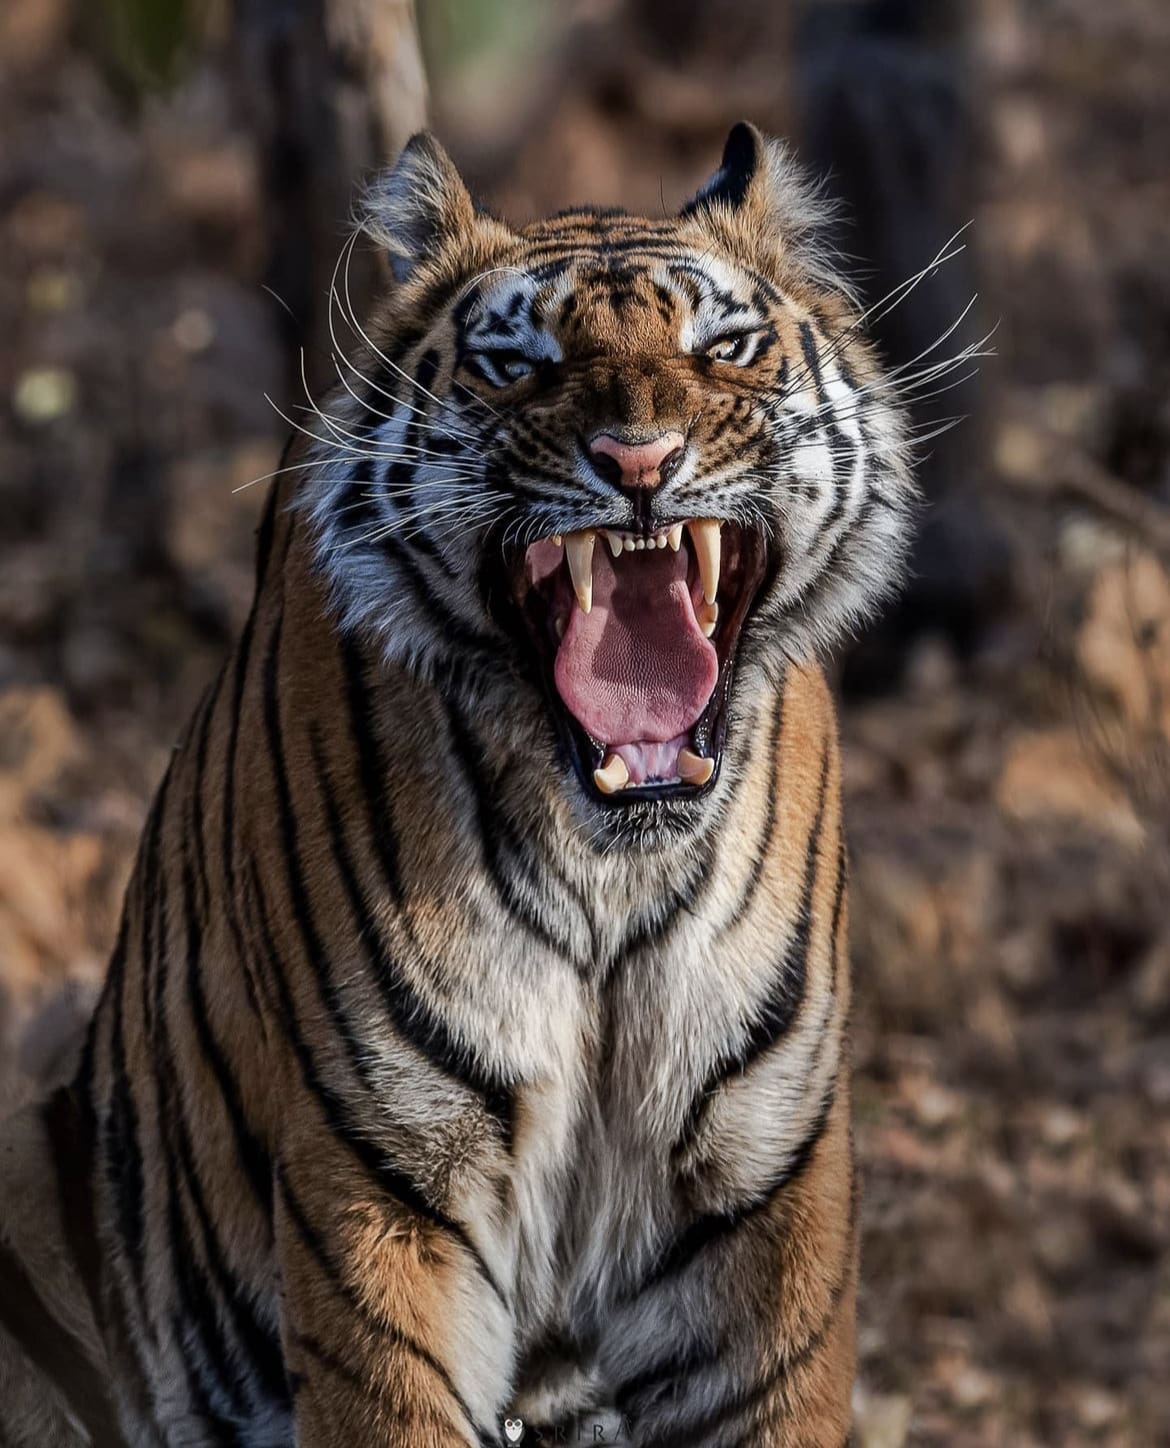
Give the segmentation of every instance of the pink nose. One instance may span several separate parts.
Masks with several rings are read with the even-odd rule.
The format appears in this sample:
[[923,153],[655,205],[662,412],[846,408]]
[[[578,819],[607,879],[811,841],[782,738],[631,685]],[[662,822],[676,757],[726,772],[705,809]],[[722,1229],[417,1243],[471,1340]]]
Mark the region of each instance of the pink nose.
[[657,488],[664,480],[664,465],[673,457],[681,452],[685,444],[684,436],[678,430],[669,430],[650,441],[633,444],[623,442],[609,434],[600,434],[592,438],[589,445],[591,456],[595,463],[605,459],[598,471],[624,488]]

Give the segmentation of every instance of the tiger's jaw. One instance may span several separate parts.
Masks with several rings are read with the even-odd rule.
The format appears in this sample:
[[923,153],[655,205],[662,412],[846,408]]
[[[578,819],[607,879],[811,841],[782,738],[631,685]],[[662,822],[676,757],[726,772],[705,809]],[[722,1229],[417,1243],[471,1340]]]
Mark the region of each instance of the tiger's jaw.
[[645,536],[602,527],[539,540],[515,557],[511,575],[512,593],[539,659],[557,726],[585,790],[597,803],[616,809],[654,801],[695,799],[713,788],[719,776],[726,740],[728,707],[741,631],[765,575],[769,553],[759,531],[715,519],[692,519],[668,524]]

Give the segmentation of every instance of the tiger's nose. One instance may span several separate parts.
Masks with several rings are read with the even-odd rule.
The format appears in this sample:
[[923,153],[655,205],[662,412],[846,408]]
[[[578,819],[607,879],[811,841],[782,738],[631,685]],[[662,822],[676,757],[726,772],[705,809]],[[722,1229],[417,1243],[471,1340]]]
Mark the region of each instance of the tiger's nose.
[[665,483],[681,461],[685,440],[680,431],[669,430],[648,441],[629,443],[607,433],[597,434],[589,440],[590,458],[598,473],[608,481],[626,490],[643,489],[652,490]]

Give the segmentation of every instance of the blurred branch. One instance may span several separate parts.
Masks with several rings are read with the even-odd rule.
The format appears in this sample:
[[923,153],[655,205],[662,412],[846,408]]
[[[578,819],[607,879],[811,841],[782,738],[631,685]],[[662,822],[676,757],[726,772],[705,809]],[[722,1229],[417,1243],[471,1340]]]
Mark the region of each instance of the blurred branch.
[[1135,532],[1145,544],[1170,554],[1170,509],[1106,469],[1073,442],[1018,410],[1001,429],[995,456],[1001,478],[1016,489],[1042,495],[1067,497],[1091,507],[1097,512]]

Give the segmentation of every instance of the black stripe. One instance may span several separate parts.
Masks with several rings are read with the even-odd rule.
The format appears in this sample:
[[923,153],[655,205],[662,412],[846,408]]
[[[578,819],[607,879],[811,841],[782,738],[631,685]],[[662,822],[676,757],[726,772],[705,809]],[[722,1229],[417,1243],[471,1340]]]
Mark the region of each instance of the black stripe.
[[839,936],[848,879],[848,855],[844,833],[842,829],[839,835],[837,869],[837,875],[829,939],[832,961],[831,991],[834,997],[838,994],[840,968],[844,952]]
[[[197,951],[189,963],[187,975],[187,1000],[199,1047],[215,1079],[231,1126],[240,1168],[271,1235],[271,1165],[267,1152],[249,1123],[238,1082],[212,1026],[203,980],[202,951]],[[201,803],[206,761],[206,739],[200,736],[193,787],[194,819],[190,834],[194,835],[196,867],[201,882],[207,880]],[[251,967],[246,955],[237,957],[254,1009],[257,1005]],[[195,903],[192,897],[187,901],[188,931],[194,928]],[[209,895],[204,894],[205,912],[211,908]],[[235,940],[242,945],[241,930]],[[184,858],[186,862],[187,847],[184,841]],[[188,866],[184,866],[184,884]]]
[[221,809],[221,848],[223,891],[221,902],[237,959],[242,963],[248,957],[239,919],[235,857],[234,807],[236,794],[235,779],[239,745],[243,700],[252,650],[256,618],[255,605],[246,622],[236,650],[227,744],[224,756],[224,778]]
[[824,386],[820,358],[811,324],[804,320],[799,326],[799,337],[808,375],[812,380],[818,405],[823,407],[828,401]]
[[535,894],[546,888],[539,869],[524,841],[517,836],[506,814],[492,798],[483,771],[485,762],[482,749],[463,713],[453,700],[444,698],[452,747],[472,794],[483,861],[501,904],[515,920],[547,948],[572,961],[571,943],[553,932],[524,898],[520,888],[507,868],[504,856],[506,850],[516,859]]
[[79,1098],[78,1087],[59,1087],[39,1109],[52,1161],[65,1241],[83,1283],[95,1323],[101,1324],[101,1260],[95,1213],[93,1172],[95,1142],[90,1127],[88,1108]]
[[295,1330],[290,1336],[290,1347],[312,1359],[357,1392],[374,1395],[378,1392],[377,1387],[334,1353],[325,1348],[316,1338]]
[[768,791],[768,809],[764,829],[754,857],[750,874],[735,910],[729,915],[730,927],[738,926],[752,909],[775,832],[779,793],[779,745],[783,726],[786,688],[782,688],[778,697],[769,736],[770,769]]
[[708,1246],[730,1238],[741,1226],[763,1214],[780,1193],[801,1177],[827,1127],[835,1098],[836,1082],[834,1078],[823,1098],[816,1118],[808,1133],[791,1153],[783,1169],[765,1189],[750,1200],[724,1212],[705,1214],[694,1221],[661,1253],[656,1264],[638,1286],[623,1297],[628,1301],[684,1270]]
[[157,1002],[157,983],[149,966],[155,957],[157,944],[155,936],[156,912],[152,908],[157,898],[157,881],[159,876],[161,827],[172,777],[173,757],[153,801],[135,872],[141,882],[137,893],[142,914],[140,935],[141,1001],[144,1037],[149,1044],[155,1041],[155,1013]]
[[802,889],[792,933],[787,941],[778,967],[772,973],[772,990],[751,1021],[743,1039],[734,1049],[725,1050],[712,1066],[690,1106],[674,1151],[676,1157],[689,1148],[699,1130],[704,1115],[715,1094],[732,1075],[744,1075],[759,1057],[772,1050],[790,1028],[804,1001],[807,983],[807,968],[813,920],[812,909],[829,776],[830,745],[825,739],[816,810],[807,841]]
[[22,1353],[63,1396],[76,1420],[86,1429],[93,1443],[103,1448],[124,1448],[125,1441],[118,1427],[115,1409],[107,1394],[108,1378],[101,1373],[99,1366],[86,1356],[76,1339],[51,1313],[17,1255],[0,1241],[0,1324],[17,1344]]
[[411,985],[399,963],[391,955],[360,884],[324,756],[318,728],[310,726],[312,753],[336,864],[357,923],[384,1006],[397,1031],[438,1070],[464,1088],[475,1093],[488,1113],[497,1121],[505,1147],[512,1149],[514,1095],[507,1081],[482,1062],[467,1045],[460,1041]]
[[800,324],[799,333],[807,369],[813,380],[817,404],[817,413],[811,421],[812,426],[819,426],[827,438],[832,462],[833,490],[833,504],[823,524],[823,530],[827,535],[840,519],[844,511],[847,489],[842,477],[842,458],[852,461],[856,455],[856,447],[845,435],[837,424],[824,384],[821,362],[811,324],[806,321]]
[[[160,868],[151,888],[158,927],[154,935],[154,955],[143,960],[143,966],[156,980],[157,1030],[152,1044],[161,1155],[166,1194],[166,1241],[180,1308],[172,1319],[175,1349],[185,1368],[189,1392],[228,1442],[239,1442],[238,1430],[211,1403],[204,1390],[208,1378],[234,1420],[244,1421],[249,1413],[246,1378],[232,1360],[222,1334],[217,1309],[208,1279],[190,1250],[192,1233],[183,1204],[180,1178],[198,1218],[203,1196],[192,1163],[169,1023],[168,991],[171,953],[168,929],[171,919],[168,872]],[[203,1360],[192,1361],[192,1334],[197,1336]],[[204,1240],[205,1255],[211,1256],[210,1242]]]
[[674,1350],[665,1358],[621,1381],[614,1390],[614,1403],[623,1414],[637,1411],[640,1418],[657,1398],[674,1384],[688,1381],[698,1372],[720,1365],[726,1352],[726,1344],[716,1347],[693,1347],[685,1351]]
[[622,969],[642,951],[659,945],[674,927],[681,914],[693,914],[699,906],[705,893],[712,885],[714,874],[712,867],[717,843],[716,832],[712,831],[700,842],[697,855],[682,880],[674,883],[668,896],[652,902],[644,913],[632,923],[612,958],[606,984],[612,984]]
[[[796,1372],[811,1362],[826,1341],[836,1322],[844,1299],[853,1279],[853,1246],[856,1229],[854,1225],[847,1244],[844,1269],[833,1287],[824,1315],[800,1345],[783,1353],[779,1361],[750,1386],[737,1386],[698,1416],[673,1422],[642,1441],[642,1448],[695,1448],[717,1428],[761,1405]],[[734,1442],[747,1444],[755,1439],[750,1430]]]
[[[267,580],[275,531],[275,523],[277,507],[278,488],[275,482],[270,487],[263,514],[257,532],[256,561],[254,600],[258,600]],[[281,457],[280,468],[284,467],[294,445],[295,439],[290,439]]]
[[379,546],[393,565],[400,570],[401,580],[411,591],[421,611],[432,616],[432,621],[443,636],[444,642],[474,658],[478,658],[490,668],[498,669],[498,651],[492,639],[467,625],[455,615],[430,587],[422,571],[406,546],[390,532],[379,540]]
[[196,858],[202,907],[205,914],[211,909],[211,889],[207,866],[202,797],[210,739],[210,728],[222,690],[226,674],[226,663],[220,670],[214,682],[204,693],[196,714],[193,733],[195,741],[194,768],[194,780],[191,791],[192,829],[196,839]]
[[[291,915],[333,1027],[346,1048],[352,1066],[369,1092],[369,1073],[345,1015],[340,996],[330,976],[326,952],[314,919],[300,853],[299,830],[286,769],[278,693],[278,671],[282,621],[279,616],[274,626],[265,666],[264,712],[271,769],[277,797],[278,818]],[[296,1022],[294,1003],[271,936],[261,890],[258,902],[262,915],[263,937],[282,1005],[285,1025],[292,1038],[307,1089],[316,1097],[332,1130],[349,1148],[382,1188],[424,1220],[453,1237],[470,1256],[486,1282],[506,1306],[506,1297],[464,1227],[434,1206],[404,1172],[352,1122],[349,1105],[322,1081]]]
[[[213,1404],[198,1374],[190,1362],[184,1361],[188,1393],[194,1416],[199,1420],[201,1429],[212,1434],[209,1441],[214,1448],[247,1448],[238,1427],[220,1414]],[[183,1341],[184,1325],[182,1318],[176,1317],[172,1319],[172,1330],[176,1340]]]
[[[241,1283],[229,1268],[205,1198],[184,1113],[181,1091],[176,1090],[175,1115],[179,1133],[180,1156],[191,1199],[197,1214],[208,1265],[228,1308],[237,1340],[245,1350],[268,1399],[286,1404],[287,1391],[278,1336],[262,1323]],[[187,941],[188,1000],[195,1015],[201,1047],[220,1052],[211,1034],[201,982],[201,937],[188,849],[184,844],[182,879],[184,924]],[[249,1130],[241,1112],[238,1121],[229,1106],[236,1146],[245,1175],[258,1174],[252,1185],[271,1233],[271,1164],[266,1152]],[[218,1064],[227,1068],[220,1055]],[[228,1077],[231,1090],[236,1084]]]
[[[383,477],[383,485],[395,500],[406,491],[409,503],[416,516],[411,526],[411,542],[415,548],[432,559],[451,578],[455,573],[439,552],[423,520],[426,505],[421,505],[416,486],[419,463],[400,458],[388,464]],[[440,355],[437,349],[431,348],[424,352],[417,364],[413,381],[416,386],[407,392],[407,399],[416,389],[425,398],[438,372]],[[409,401],[408,406],[418,408],[410,413],[402,440],[407,447],[425,444],[425,402],[421,406]]]
[[111,1080],[108,1112],[103,1126],[101,1143],[107,1183],[113,1197],[120,1241],[128,1259],[139,1310],[145,1324],[150,1323],[145,1290],[145,1250],[144,1169],[139,1134],[139,1116],[128,1073],[126,1061],[124,995],[126,978],[127,922],[125,914],[109,968],[108,987],[113,999],[113,1019],[111,1025]]
[[403,889],[399,871],[399,850],[393,827],[393,813],[387,787],[389,776],[377,734],[370,687],[358,645],[347,636],[340,643],[353,738],[357,754],[362,796],[365,802],[367,824],[381,867],[384,883],[393,900],[400,904],[403,899]]
[[276,1171],[277,1188],[290,1218],[300,1238],[316,1262],[322,1274],[334,1290],[360,1319],[383,1339],[409,1354],[436,1376],[480,1442],[495,1443],[495,1437],[480,1428],[471,1409],[459,1391],[447,1367],[423,1344],[396,1324],[373,1312],[346,1280],[341,1268],[333,1257],[323,1236],[313,1224],[292,1189],[283,1166],[278,1164]]

